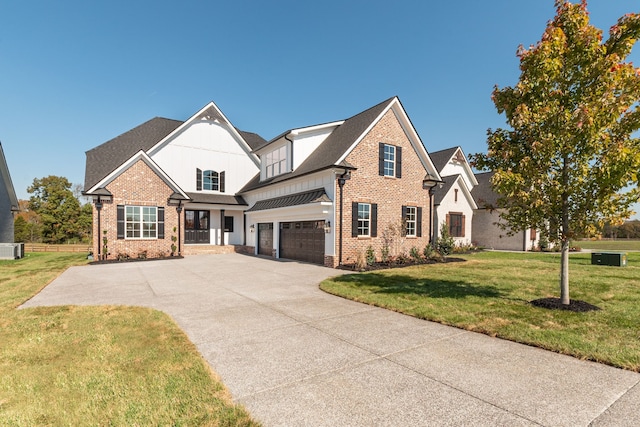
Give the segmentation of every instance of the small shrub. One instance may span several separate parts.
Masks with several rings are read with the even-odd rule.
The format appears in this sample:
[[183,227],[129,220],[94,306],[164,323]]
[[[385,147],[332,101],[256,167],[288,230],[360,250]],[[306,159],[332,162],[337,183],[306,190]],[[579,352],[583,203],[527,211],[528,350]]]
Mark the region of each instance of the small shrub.
[[358,251],[356,260],[355,267],[358,271],[362,271],[366,270],[367,266],[366,258],[364,252],[360,251]]
[[370,266],[376,263],[376,257],[375,252],[372,246],[370,244],[367,248],[366,253],[366,264]]
[[422,257],[418,248],[414,246],[410,250],[410,255],[413,260],[417,263],[421,263],[422,261]]
[[122,253],[118,252],[116,255],[116,259],[119,261],[123,261],[128,260],[130,259],[130,255],[126,253]]
[[444,258],[452,253],[455,245],[455,241],[453,237],[450,236],[447,224],[444,221],[441,226],[441,236],[437,239],[436,244],[436,249],[439,254]]
[[147,252],[148,251],[144,250],[140,252],[139,252],[137,256],[138,259],[142,260],[147,259]]
[[395,263],[399,265],[403,265],[407,263],[410,259],[408,255],[404,252],[400,252],[395,258]]
[[423,250],[423,255],[426,260],[428,260],[433,259],[436,254],[436,252],[433,246],[430,243],[426,245]]
[[384,245],[381,249],[381,259],[383,263],[388,264],[390,261],[390,250],[388,245]]

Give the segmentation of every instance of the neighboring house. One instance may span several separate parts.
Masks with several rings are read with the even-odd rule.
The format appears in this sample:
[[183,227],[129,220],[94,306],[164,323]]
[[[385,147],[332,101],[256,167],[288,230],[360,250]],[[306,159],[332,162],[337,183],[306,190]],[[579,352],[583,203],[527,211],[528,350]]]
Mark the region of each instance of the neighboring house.
[[14,214],[19,211],[19,204],[11,178],[1,143],[0,144],[0,259],[14,259],[22,256],[22,251],[16,249],[16,245],[14,245]]
[[407,252],[414,246],[420,248],[427,244],[431,233],[429,195],[425,186],[439,180],[439,175],[398,98],[394,97],[346,120],[289,130],[268,142],[257,135],[236,129],[212,102],[185,122],[155,118],[87,152],[85,193],[94,200],[94,255],[165,256],[172,252],[173,237],[179,253],[185,254],[227,250],[235,250],[332,266],[352,263],[371,246],[379,256],[383,247],[389,244],[389,227],[395,224],[402,234],[393,241],[397,250]]
[[461,148],[456,146],[448,149],[431,153],[431,158],[439,173],[444,181],[434,188],[434,200],[435,212],[434,216],[435,240],[441,236],[441,227],[444,223],[450,234],[454,239],[457,245],[471,244],[473,240],[473,234],[472,223],[474,212],[478,207],[470,192],[478,183],[474,174]]
[[493,172],[488,172],[484,173],[479,173],[475,175],[478,182],[477,186],[473,188],[472,193],[478,207],[474,212],[472,228],[473,228],[473,239],[474,243],[481,247],[502,250],[528,251],[537,248],[540,242],[540,233],[535,229],[528,229],[516,232],[510,235],[496,224],[502,222],[499,216],[501,210],[497,208],[498,194],[493,191],[491,183]]

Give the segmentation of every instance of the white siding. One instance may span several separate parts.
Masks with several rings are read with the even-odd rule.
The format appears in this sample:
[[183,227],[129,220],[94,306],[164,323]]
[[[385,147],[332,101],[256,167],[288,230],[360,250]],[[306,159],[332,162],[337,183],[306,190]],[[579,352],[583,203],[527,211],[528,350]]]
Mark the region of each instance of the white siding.
[[[440,230],[442,225],[446,220],[446,215],[451,212],[462,213],[465,217],[465,224],[464,237],[455,237],[456,244],[470,244],[472,240],[472,222],[474,211],[461,186],[462,181],[458,178],[442,201],[440,205],[436,207],[434,218],[434,227],[437,232],[436,239],[441,236]],[[457,202],[455,199],[455,193],[458,189],[458,193]]]
[[225,171],[225,194],[236,194],[259,170],[239,141],[237,141],[227,127],[214,122],[202,120],[188,126],[151,157],[185,192],[196,192],[196,169],[220,171]]
[[531,240],[530,230],[520,231],[511,236],[507,235],[507,230],[503,230],[495,224],[500,221],[498,210],[491,212],[485,209],[479,209],[474,212],[473,223],[473,234],[472,241],[480,247],[499,250],[529,251],[533,249],[539,245],[539,234],[537,231],[535,240]]
[[334,127],[327,129],[323,129],[313,132],[304,133],[294,137],[293,140],[293,170],[300,166],[308,157],[331,133],[336,128]]

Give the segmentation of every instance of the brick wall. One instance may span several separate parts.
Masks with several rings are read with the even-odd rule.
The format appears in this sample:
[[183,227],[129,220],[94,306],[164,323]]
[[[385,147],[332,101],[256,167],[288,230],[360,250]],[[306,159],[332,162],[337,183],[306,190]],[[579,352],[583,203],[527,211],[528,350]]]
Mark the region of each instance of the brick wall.
[[[108,259],[115,259],[119,254],[137,258],[142,251],[147,251],[147,257],[152,258],[170,255],[172,242],[171,236],[175,234],[172,229],[177,226],[177,213],[174,206],[167,206],[167,201],[173,190],[144,162],[140,160],[105,187],[113,194],[113,200],[109,203],[104,203],[101,213],[101,232],[97,228],[97,211],[94,204],[93,215],[93,231],[94,239],[93,246],[94,256],[97,257],[99,244],[102,252],[102,240],[105,235],[103,231],[107,230]],[[165,208],[165,239],[117,239],[117,205],[154,206]]]
[[[372,246],[379,260],[385,242],[383,237],[391,225],[399,229],[402,223],[402,205],[422,207],[422,237],[403,237],[399,235],[388,245],[392,256],[401,253],[408,254],[413,245],[421,251],[429,243],[429,198],[428,191],[422,188],[422,182],[426,174],[425,169],[392,110],[389,110],[348,156],[346,160],[359,169],[352,172],[352,178],[344,184],[343,264],[351,264],[355,262],[359,252],[364,253],[368,246]],[[352,202],[377,203],[377,237],[365,238],[352,237]],[[378,176],[378,154],[380,142],[402,147],[402,178]],[[335,257],[332,261],[335,266],[339,260]],[[335,195],[339,195],[339,189],[336,189]],[[336,254],[339,249],[336,245]]]

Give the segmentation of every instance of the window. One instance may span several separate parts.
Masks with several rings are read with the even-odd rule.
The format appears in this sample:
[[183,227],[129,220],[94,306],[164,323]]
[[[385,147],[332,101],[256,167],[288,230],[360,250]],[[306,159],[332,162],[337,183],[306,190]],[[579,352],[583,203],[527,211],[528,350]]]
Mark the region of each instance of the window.
[[230,216],[225,216],[224,219],[224,231],[227,232],[233,232],[234,230],[234,217]]
[[358,204],[358,209],[357,213],[358,217],[358,236],[370,236],[370,204]]
[[264,159],[265,167],[265,178],[270,178],[281,174],[287,172],[287,147],[283,146],[275,150],[266,154]]
[[403,224],[402,235],[410,237],[422,237],[422,208],[415,206],[402,206],[402,216]]
[[219,174],[216,172],[211,170],[207,170],[203,172],[203,190],[209,190],[218,191],[219,187]]
[[207,170],[203,171],[199,169],[196,169],[196,190],[200,191],[204,190],[225,192],[225,171],[218,172],[211,170]]
[[128,239],[153,239],[157,238],[157,207],[129,206],[125,206],[125,237]]
[[384,144],[384,176],[395,176],[395,146]]
[[401,178],[402,147],[400,147],[380,142],[379,145],[379,174],[380,176]]
[[417,233],[417,226],[416,228],[417,223],[416,218],[417,220],[417,208],[412,206],[406,206],[406,214],[404,218],[405,219],[406,235],[410,237],[416,237]]
[[449,228],[449,234],[453,237],[464,237],[465,219],[463,213],[448,213],[447,216],[447,221]]
[[377,204],[369,203],[362,203],[352,202],[352,237],[377,237]]

